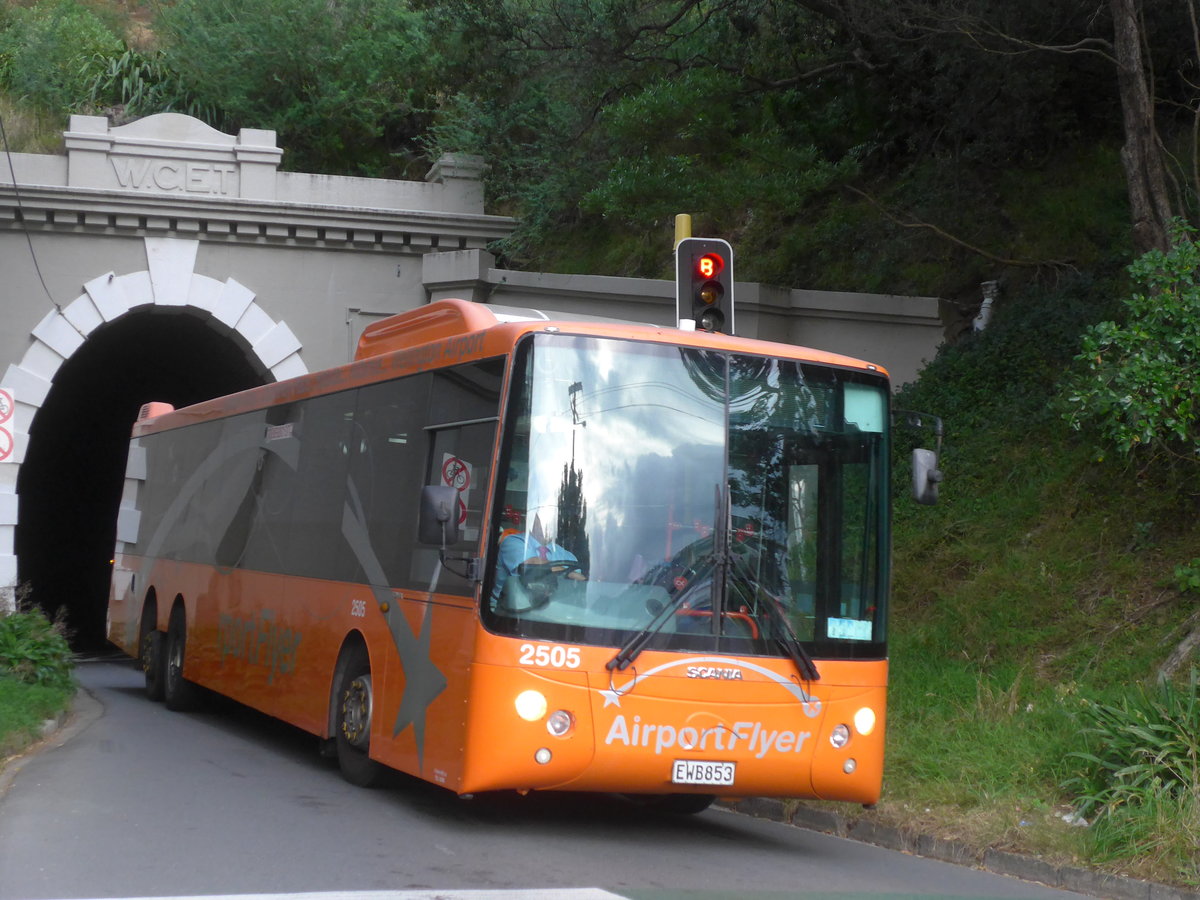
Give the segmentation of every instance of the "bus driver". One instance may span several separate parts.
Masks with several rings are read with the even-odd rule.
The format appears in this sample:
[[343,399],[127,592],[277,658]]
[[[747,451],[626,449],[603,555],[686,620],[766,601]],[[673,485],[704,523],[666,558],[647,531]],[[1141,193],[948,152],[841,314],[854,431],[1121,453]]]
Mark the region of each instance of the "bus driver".
[[522,518],[521,511],[508,507],[505,511],[505,518],[509,526],[501,532],[496,575],[491,597],[493,605],[498,601],[509,577],[518,573],[522,566],[550,566],[549,572],[555,576],[564,575],[573,580],[584,581],[586,577],[579,568],[578,559],[572,552],[560,546],[552,539],[546,539],[539,515],[535,514],[532,528],[527,532],[522,532],[517,526]]

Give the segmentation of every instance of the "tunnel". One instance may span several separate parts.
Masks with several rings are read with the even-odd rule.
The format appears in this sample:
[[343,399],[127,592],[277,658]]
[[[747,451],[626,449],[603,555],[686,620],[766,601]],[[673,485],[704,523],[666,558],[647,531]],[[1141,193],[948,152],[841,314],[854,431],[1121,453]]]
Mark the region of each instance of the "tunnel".
[[31,424],[26,454],[18,476],[18,521],[14,538],[20,594],[51,616],[63,615],[74,651],[95,654],[108,648],[105,633],[107,595],[130,430],[142,403],[161,400],[179,407],[264,384],[273,377],[235,333],[180,309],[153,308],[136,310],[97,328],[59,369],[45,401]]

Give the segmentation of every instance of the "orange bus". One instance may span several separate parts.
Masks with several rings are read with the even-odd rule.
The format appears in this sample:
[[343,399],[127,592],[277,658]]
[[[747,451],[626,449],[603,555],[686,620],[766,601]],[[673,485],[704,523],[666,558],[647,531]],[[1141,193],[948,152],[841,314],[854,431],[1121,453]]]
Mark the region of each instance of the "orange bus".
[[108,638],[143,665],[147,693],[177,710],[191,704],[200,685],[317,735],[351,782],[368,786],[390,767],[458,792],[559,790],[625,793],[684,812],[701,810],[719,795],[822,798],[872,804],[879,798],[884,754],[889,538],[889,387],[886,372],[870,364],[817,351],[700,331],[559,317],[448,299],[376,323],[363,333],[353,363],[183,408],[149,402],[133,427],[124,506],[136,508],[136,539],[118,544],[109,602]]

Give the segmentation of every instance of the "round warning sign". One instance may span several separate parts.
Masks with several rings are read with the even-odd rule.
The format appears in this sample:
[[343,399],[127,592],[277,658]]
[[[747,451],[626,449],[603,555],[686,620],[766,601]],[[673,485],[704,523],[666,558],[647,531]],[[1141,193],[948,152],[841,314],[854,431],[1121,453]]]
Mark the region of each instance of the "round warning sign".
[[14,440],[12,435],[6,428],[0,427],[0,462],[4,462],[8,460],[14,448]]
[[451,456],[444,461],[442,473],[445,484],[452,486],[459,491],[465,491],[470,485],[470,465],[460,458]]
[[0,389],[0,425],[4,425],[12,416],[15,405],[13,397],[11,392],[5,389]]

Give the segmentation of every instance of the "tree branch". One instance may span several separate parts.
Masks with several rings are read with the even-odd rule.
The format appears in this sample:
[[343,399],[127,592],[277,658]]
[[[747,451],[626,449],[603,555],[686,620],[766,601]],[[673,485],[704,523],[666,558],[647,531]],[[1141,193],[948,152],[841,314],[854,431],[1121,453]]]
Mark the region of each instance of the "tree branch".
[[1067,268],[1077,271],[1076,267],[1067,261],[1055,260],[1034,261],[1013,259],[1001,257],[968,243],[929,223],[917,221],[902,221],[899,217],[888,210],[874,197],[858,188],[846,184],[846,189],[866,200],[890,221],[902,227],[929,230],[942,239],[998,264],[1008,266],[1034,268],[1052,267],[1057,268]]

